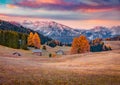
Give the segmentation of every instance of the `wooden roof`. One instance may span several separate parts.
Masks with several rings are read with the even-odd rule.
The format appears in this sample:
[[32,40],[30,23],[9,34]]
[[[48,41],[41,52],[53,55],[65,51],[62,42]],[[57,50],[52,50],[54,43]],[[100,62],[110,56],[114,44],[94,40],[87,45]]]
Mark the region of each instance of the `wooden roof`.
[[40,49],[35,49],[31,51],[35,53],[36,52],[42,52],[42,50]]

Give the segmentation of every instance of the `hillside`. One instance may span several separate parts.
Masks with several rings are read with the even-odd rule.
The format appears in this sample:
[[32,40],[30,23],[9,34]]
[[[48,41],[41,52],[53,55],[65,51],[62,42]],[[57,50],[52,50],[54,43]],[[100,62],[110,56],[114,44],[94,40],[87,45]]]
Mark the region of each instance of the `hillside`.
[[[0,46],[0,84],[9,85],[19,85],[17,84],[24,85],[29,85],[27,84],[34,85],[119,85],[120,83],[120,59],[120,50],[103,52],[97,53],[89,53],[72,55],[62,56],[63,57],[50,58],[42,56],[43,57],[37,56],[33,56],[30,51],[18,50]],[[10,55],[15,51],[19,52],[23,55],[19,57]],[[2,50],[3,48],[4,50],[4,51]]]
[[[0,20],[0,30],[9,30],[22,33],[29,34],[31,32],[35,33],[37,31],[34,31],[30,29],[26,28],[19,24],[15,22],[11,22]],[[41,39],[42,44],[43,44],[48,41],[53,40],[50,38],[46,37],[39,33],[38,33]]]

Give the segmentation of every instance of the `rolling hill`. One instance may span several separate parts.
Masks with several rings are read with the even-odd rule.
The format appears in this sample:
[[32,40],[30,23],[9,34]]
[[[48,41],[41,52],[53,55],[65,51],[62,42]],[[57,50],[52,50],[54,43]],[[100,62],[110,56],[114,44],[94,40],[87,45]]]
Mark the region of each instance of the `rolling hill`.
[[[112,51],[100,52],[92,53],[88,53],[72,55],[67,55],[60,57],[53,58],[49,58],[44,56],[36,56],[31,53],[31,51],[27,51],[14,49],[2,46],[0,46],[0,84],[3,85],[3,84],[6,85],[29,85],[119,85],[120,83],[120,68],[119,70],[120,64],[120,50]],[[13,56],[12,53],[17,51],[21,53],[22,56]]]

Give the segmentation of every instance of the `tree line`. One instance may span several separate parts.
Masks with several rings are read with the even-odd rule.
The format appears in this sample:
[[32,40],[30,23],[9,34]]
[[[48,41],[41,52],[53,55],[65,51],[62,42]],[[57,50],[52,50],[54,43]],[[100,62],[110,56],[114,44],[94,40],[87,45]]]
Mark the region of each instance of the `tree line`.
[[27,49],[27,39],[28,35],[26,34],[20,33],[13,31],[4,30],[0,30],[0,45],[2,45],[13,48],[20,49]]

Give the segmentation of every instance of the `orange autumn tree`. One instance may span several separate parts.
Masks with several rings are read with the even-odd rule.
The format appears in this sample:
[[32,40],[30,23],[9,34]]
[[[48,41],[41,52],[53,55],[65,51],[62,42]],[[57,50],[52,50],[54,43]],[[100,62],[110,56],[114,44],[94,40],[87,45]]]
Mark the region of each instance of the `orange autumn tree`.
[[77,52],[78,50],[78,38],[77,37],[73,39],[71,51],[72,54],[79,53]]
[[33,36],[32,42],[33,42],[34,47],[39,48],[40,48],[41,44],[41,41],[39,36],[36,32]]
[[90,47],[89,42],[86,38],[86,37],[82,35],[79,37],[77,37],[73,39],[71,51],[72,54],[82,53],[90,51]]
[[27,42],[28,42],[28,46],[34,46],[32,39],[33,39],[33,33],[31,31],[30,34],[29,34]]

